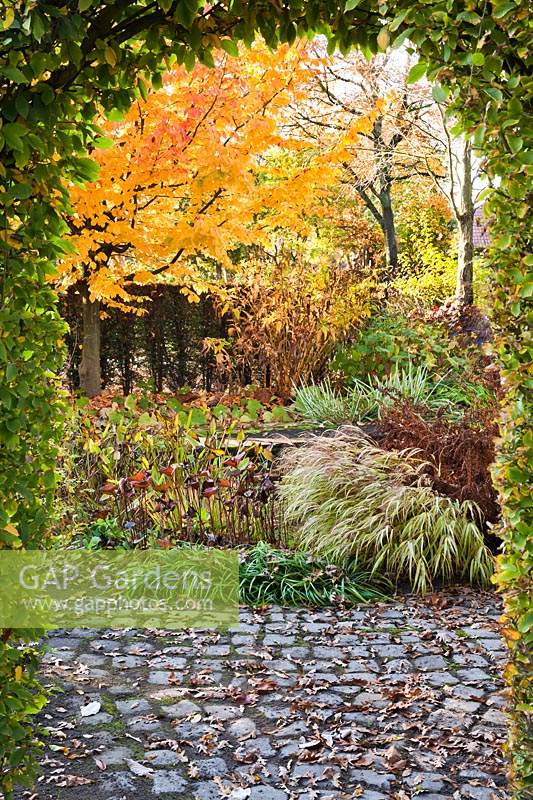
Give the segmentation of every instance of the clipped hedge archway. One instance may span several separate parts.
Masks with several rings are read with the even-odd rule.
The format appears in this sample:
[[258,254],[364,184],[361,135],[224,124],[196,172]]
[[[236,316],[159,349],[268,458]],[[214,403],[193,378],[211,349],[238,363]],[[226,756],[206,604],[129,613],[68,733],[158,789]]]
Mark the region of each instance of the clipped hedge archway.
[[[499,563],[498,582],[506,597],[505,629],[512,656],[507,674],[515,706],[510,748],[516,798],[533,796],[533,757],[528,745],[532,723],[531,671],[533,646],[531,501],[528,485],[532,470],[532,435],[527,423],[531,405],[531,335],[528,329],[533,293],[530,212],[532,195],[530,177],[533,161],[532,105],[533,89],[529,4],[524,0],[310,0],[228,0],[202,5],[201,0],[58,0],[53,1],[5,0],[0,21],[0,184],[0,547],[37,547],[45,545],[54,484],[54,465],[61,428],[62,408],[54,373],[61,363],[63,328],[46,278],[65,249],[63,216],[69,205],[65,181],[85,181],[95,177],[95,168],[87,153],[98,134],[94,121],[98,111],[126,110],[148,81],[158,86],[169,58],[192,66],[196,60],[211,66],[213,49],[220,47],[235,55],[237,42],[251,43],[260,33],[270,46],[320,32],[328,38],[331,49],[357,47],[369,54],[410,41],[421,58],[410,74],[413,81],[425,75],[436,82],[435,98],[450,103],[462,129],[482,155],[494,187],[486,201],[494,220],[490,258],[494,270],[496,315],[499,328],[498,351],[508,390],[502,413],[503,431],[495,472],[504,511],[504,551]],[[27,658],[23,666],[6,630],[0,640],[0,699],[12,714],[0,729],[0,787],[8,797],[14,781],[24,778],[34,745],[24,708],[28,701],[34,667]]]

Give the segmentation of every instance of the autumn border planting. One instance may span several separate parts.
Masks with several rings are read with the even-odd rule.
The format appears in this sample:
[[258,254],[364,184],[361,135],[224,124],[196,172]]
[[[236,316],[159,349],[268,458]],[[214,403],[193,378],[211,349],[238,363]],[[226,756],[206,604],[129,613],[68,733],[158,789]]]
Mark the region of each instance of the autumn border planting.
[[[2,462],[0,472],[0,546],[36,548],[45,545],[54,481],[53,464],[60,435],[61,405],[53,373],[61,362],[63,327],[46,280],[65,247],[66,181],[83,182],[96,175],[86,150],[99,134],[93,121],[99,109],[126,111],[146,80],[158,86],[169,57],[191,68],[197,60],[211,67],[213,49],[221,46],[233,55],[238,41],[250,43],[259,32],[272,47],[318,31],[328,37],[330,50],[355,46],[370,54],[405,41],[413,42],[421,58],[410,74],[412,82],[426,74],[435,83],[436,100],[449,102],[462,128],[485,158],[487,170],[495,185],[487,202],[494,217],[491,262],[495,275],[499,354],[508,390],[502,414],[503,434],[495,472],[504,512],[504,547],[497,580],[506,597],[506,632],[513,658],[507,673],[515,707],[510,746],[516,799],[530,797],[533,786],[533,762],[528,742],[531,732],[531,654],[533,647],[531,504],[529,489],[532,455],[530,378],[531,342],[528,330],[532,293],[529,214],[531,203],[530,173],[532,161],[531,101],[533,86],[526,0],[462,3],[455,0],[428,2],[401,0],[390,5],[372,0],[275,2],[228,0],[204,8],[194,0],[160,0],[156,2],[121,0],[63,0],[53,3],[5,3],[0,38],[1,151],[0,238],[0,437]],[[25,706],[22,690],[32,692],[33,673],[15,658],[16,640],[6,631],[3,638],[1,700],[7,713]],[[0,788],[9,797],[13,781],[28,771],[34,751],[33,736],[21,720],[17,729],[18,770],[10,764],[13,731],[3,720],[0,732]]]

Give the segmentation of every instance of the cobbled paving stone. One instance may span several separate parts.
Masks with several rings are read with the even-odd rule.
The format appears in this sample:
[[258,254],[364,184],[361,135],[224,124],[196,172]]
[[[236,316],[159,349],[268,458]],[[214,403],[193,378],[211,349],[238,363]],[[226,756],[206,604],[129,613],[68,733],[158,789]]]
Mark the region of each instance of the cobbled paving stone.
[[[407,596],[389,604],[375,604],[349,609],[241,609],[241,626],[227,633],[199,631],[61,631],[49,638],[42,679],[55,693],[38,722],[48,730],[38,783],[33,791],[19,791],[16,797],[37,800],[147,800],[151,798],[195,800],[384,800],[504,800],[507,796],[502,746],[506,733],[501,674],[507,655],[498,630],[499,602],[493,593],[456,589],[420,598]],[[96,714],[82,717],[81,708],[91,703],[99,704]]]

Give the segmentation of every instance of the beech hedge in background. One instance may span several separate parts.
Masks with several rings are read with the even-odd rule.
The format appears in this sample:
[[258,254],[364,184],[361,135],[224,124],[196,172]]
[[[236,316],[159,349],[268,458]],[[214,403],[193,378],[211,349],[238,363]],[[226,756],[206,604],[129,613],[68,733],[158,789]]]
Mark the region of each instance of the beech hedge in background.
[[[99,110],[120,115],[138,94],[145,95],[145,80],[159,86],[166,59],[174,58],[190,67],[197,60],[212,65],[212,48],[223,47],[229,54],[237,54],[236,41],[251,42],[259,32],[271,46],[319,31],[328,37],[330,50],[358,47],[368,54],[407,41],[413,42],[421,59],[410,72],[412,82],[425,75],[436,83],[435,98],[448,104],[484,158],[487,171],[497,187],[486,200],[493,219],[491,255],[496,284],[497,321],[500,331],[498,348],[508,390],[503,413],[504,430],[496,471],[505,516],[504,549],[497,577],[506,597],[507,635],[513,658],[507,676],[513,691],[515,714],[511,743],[516,798],[528,796],[533,785],[533,761],[527,741],[531,728],[531,684],[528,680],[533,646],[533,615],[530,598],[533,544],[530,538],[532,435],[529,429],[531,341],[527,328],[533,291],[530,223],[532,147],[531,104],[533,89],[528,2],[521,0],[472,1],[466,5],[458,0],[398,0],[388,5],[377,0],[288,0],[283,3],[231,0],[204,6],[193,0],[61,0],[35,3],[4,1],[0,35],[0,146],[2,154],[0,208],[0,538],[3,547],[44,545],[54,480],[53,465],[62,417],[53,375],[61,359],[62,328],[46,278],[63,252],[64,214],[68,206],[66,182],[91,180],[96,169],[88,154],[100,136],[93,120]],[[0,787],[8,796],[14,774],[9,762],[12,746],[6,726],[0,728]],[[9,669],[11,649],[9,634],[4,634],[3,669]],[[8,711],[13,698],[9,683],[2,682],[1,699]],[[33,737],[27,735],[28,765],[33,751]]]

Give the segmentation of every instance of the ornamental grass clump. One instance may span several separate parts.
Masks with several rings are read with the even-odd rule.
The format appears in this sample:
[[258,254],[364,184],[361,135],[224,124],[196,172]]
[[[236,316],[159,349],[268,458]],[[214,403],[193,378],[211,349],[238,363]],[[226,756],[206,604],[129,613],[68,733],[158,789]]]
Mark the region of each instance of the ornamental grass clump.
[[294,410],[308,420],[319,423],[341,424],[350,421],[372,419],[377,413],[378,405],[374,397],[362,391],[352,391],[344,394],[336,390],[328,379],[316,384],[302,385],[295,390]]
[[404,368],[397,367],[386,376],[380,377],[369,375],[365,381],[353,377],[348,387],[342,392],[335,389],[328,379],[316,384],[302,385],[294,389],[294,410],[312,422],[337,424],[365,421],[382,417],[386,410],[400,402],[409,402],[425,406],[431,417],[438,413],[455,420],[460,420],[467,409],[475,405],[488,405],[492,395],[481,385],[467,382],[462,386],[434,375],[424,366],[417,366],[410,361]]
[[459,578],[482,584],[488,581],[493,569],[493,558],[482,536],[480,511],[472,501],[461,502],[437,495],[428,483],[427,463],[417,457],[417,450],[383,451],[354,428],[344,427],[334,437],[314,437],[309,446],[287,450],[282,460],[284,475],[280,488],[280,498],[285,505],[287,522],[295,526],[297,543],[300,548],[338,564],[354,563],[358,568],[399,581],[407,580],[415,592],[427,592],[436,580],[449,581]]
[[319,607],[329,606],[333,604],[352,605],[361,603],[388,599],[389,584],[385,580],[371,577],[368,573],[358,569],[352,564],[345,566],[330,563],[325,559],[317,559],[304,552],[294,552],[274,548],[266,542],[260,542],[245,553],[240,566],[240,602],[254,606],[273,604]]

